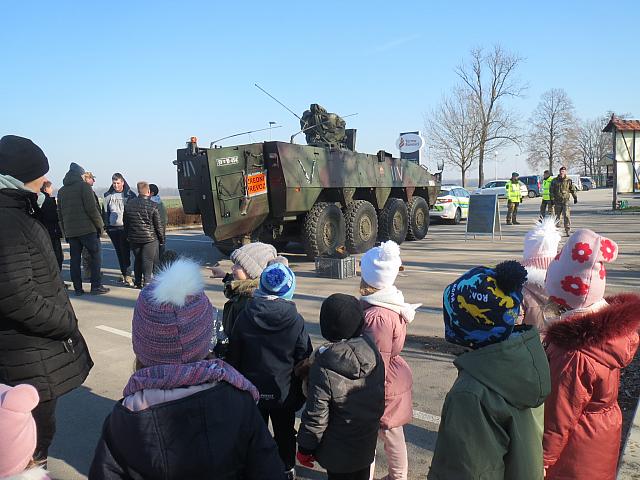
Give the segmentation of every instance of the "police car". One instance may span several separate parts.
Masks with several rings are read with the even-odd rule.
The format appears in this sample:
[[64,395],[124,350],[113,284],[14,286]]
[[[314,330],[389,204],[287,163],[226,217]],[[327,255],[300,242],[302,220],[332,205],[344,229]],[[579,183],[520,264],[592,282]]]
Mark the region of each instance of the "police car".
[[458,224],[463,219],[468,218],[468,214],[470,194],[466,189],[456,185],[442,185],[435,204],[429,212],[431,218],[437,218],[450,221],[451,223]]

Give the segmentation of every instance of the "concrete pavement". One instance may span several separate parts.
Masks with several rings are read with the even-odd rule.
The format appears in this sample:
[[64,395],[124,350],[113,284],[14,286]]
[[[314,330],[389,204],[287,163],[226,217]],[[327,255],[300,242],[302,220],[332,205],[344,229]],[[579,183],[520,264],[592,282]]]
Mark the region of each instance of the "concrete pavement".
[[[418,242],[406,242],[401,247],[405,268],[396,282],[410,303],[423,303],[408,332],[412,337],[402,354],[412,368],[414,375],[414,421],[405,428],[409,448],[410,478],[424,478],[429,466],[436,437],[440,412],[445,396],[456,376],[452,355],[424,350],[425,341],[442,336],[441,294],[445,286],[468,269],[481,264],[494,264],[504,260],[521,258],[523,236],[536,219],[540,199],[525,199],[519,215],[522,226],[503,226],[503,239],[493,242],[488,238],[464,240],[465,225],[433,224],[426,239]],[[103,240],[105,284],[113,289],[109,295],[96,297],[87,295],[72,299],[84,335],[96,364],[84,386],[60,399],[58,410],[58,432],[51,449],[50,469],[55,478],[74,479],[85,478],[104,419],[111,409],[114,401],[121,397],[122,389],[133,369],[133,357],[129,335],[133,308],[139,291],[115,285],[118,273],[115,254],[108,240]],[[611,190],[593,190],[579,193],[580,203],[573,208],[574,228],[588,227],[617,241],[621,247],[618,262],[608,265],[608,293],[637,289],[640,282],[640,216],[611,216],[596,213],[610,206]],[[357,295],[359,279],[331,280],[315,277],[313,263],[306,260],[299,247],[291,244],[285,251],[298,278],[295,300],[307,323],[314,345],[320,344],[318,318],[320,303],[329,295],[337,291]],[[200,230],[169,232],[167,247],[197,259],[204,265],[211,265],[220,260],[220,256]],[[225,301],[220,280],[207,278],[207,293],[215,307],[222,307]],[[299,469],[302,478],[324,478],[320,473]],[[383,455],[377,460],[378,476],[382,476],[385,465]],[[503,224],[507,205],[500,203]],[[221,260],[221,266],[230,267],[229,260]]]

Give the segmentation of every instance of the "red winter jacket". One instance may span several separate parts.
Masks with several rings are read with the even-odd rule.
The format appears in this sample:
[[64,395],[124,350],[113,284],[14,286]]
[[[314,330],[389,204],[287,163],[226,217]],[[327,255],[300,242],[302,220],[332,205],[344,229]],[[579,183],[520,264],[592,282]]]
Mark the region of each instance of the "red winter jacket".
[[553,324],[548,328],[545,340],[551,375],[552,390],[545,403],[544,461],[548,480],[582,479],[615,480],[621,434],[622,416],[617,400],[621,370],[632,361],[639,343],[638,330],[640,326],[640,296],[633,294],[621,294],[607,299],[608,305],[597,311],[574,316]]

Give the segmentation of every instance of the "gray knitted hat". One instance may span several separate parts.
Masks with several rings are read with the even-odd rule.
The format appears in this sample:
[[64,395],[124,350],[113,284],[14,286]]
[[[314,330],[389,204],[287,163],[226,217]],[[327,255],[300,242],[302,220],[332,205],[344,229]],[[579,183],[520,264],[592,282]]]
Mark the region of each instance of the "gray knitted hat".
[[262,272],[271,261],[277,258],[277,251],[272,245],[258,242],[245,245],[235,250],[231,253],[230,258],[234,263],[240,265],[251,279],[259,278]]

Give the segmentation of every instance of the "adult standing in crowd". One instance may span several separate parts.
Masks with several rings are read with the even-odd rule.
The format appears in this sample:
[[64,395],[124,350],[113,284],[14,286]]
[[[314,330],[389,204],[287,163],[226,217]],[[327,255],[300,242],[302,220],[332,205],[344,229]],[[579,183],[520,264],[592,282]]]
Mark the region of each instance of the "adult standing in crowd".
[[136,194],[132,191],[121,173],[116,172],[112,176],[112,184],[108,191],[104,193],[104,207],[103,211],[105,228],[116,252],[121,273],[121,282],[129,287],[133,285],[130,275],[130,246],[124,230],[124,212],[126,203],[136,197]]
[[60,271],[62,270],[62,266],[64,259],[61,243],[62,234],[59,223],[56,200],[53,196],[53,187],[52,182],[46,180],[40,190],[44,196],[44,202],[35,216],[45,227],[48,231],[53,249],[58,265]]
[[77,319],[65,289],[47,231],[33,216],[45,199],[40,190],[46,180],[44,176],[49,168],[48,161],[42,150],[28,139],[8,134],[0,140],[0,223],[3,227],[0,231],[0,331],[0,382],[12,386],[24,383],[32,384],[38,390],[40,401],[33,413],[37,428],[37,444],[34,459],[46,461],[49,447],[55,433],[55,413],[57,398],[82,384],[93,365],[84,340],[78,329]]
[[[91,277],[91,257],[87,249],[83,247],[82,250],[82,260],[81,264],[82,268],[82,276],[83,280],[90,281]],[[96,178],[91,171],[86,171],[82,176],[83,180],[91,187],[99,211],[101,208],[98,198],[93,189],[95,182]],[[102,258],[101,242],[97,242],[100,247],[100,257]]]
[[521,224],[517,220],[518,207],[522,199],[522,193],[520,188],[519,175],[517,172],[513,172],[510,181],[506,183],[505,187],[508,204],[507,203],[508,208],[506,220],[506,225],[517,225]]
[[543,219],[547,214],[551,215],[553,212],[553,202],[551,198],[551,193],[550,189],[551,183],[553,179],[549,170],[545,170],[543,173],[542,192],[542,201],[540,209],[540,215]]
[[[158,204],[159,213],[162,225],[163,233],[166,237],[166,229],[168,222],[168,215],[166,207],[159,194],[159,190],[158,186],[154,184],[150,184],[151,200]],[[164,252],[165,245],[161,244],[159,250],[159,254],[161,257]]]
[[90,185],[83,180],[84,169],[76,163],[71,163],[70,168],[63,180],[63,186],[58,193],[58,214],[62,231],[70,246],[70,264],[71,278],[76,296],[84,294],[81,272],[81,253],[83,248],[87,249],[91,258],[91,289],[90,293],[96,295],[108,293],[109,289],[103,286],[101,282],[101,260],[100,236],[103,226],[101,215],[94,193]]
[[159,259],[159,246],[164,245],[165,239],[159,212],[158,205],[150,199],[151,192],[148,183],[144,181],[137,182],[138,196],[126,203],[124,213],[124,227],[126,235],[134,254],[135,260],[134,268],[135,272],[134,286],[140,290],[144,284],[150,284],[154,268]]
[[551,196],[553,203],[556,217],[559,223],[561,217],[563,219],[565,234],[568,237],[571,231],[570,206],[571,197],[573,197],[573,202],[575,205],[578,201],[576,192],[577,190],[571,179],[566,174],[566,167],[562,166],[559,171],[559,175],[551,182],[550,186]]

